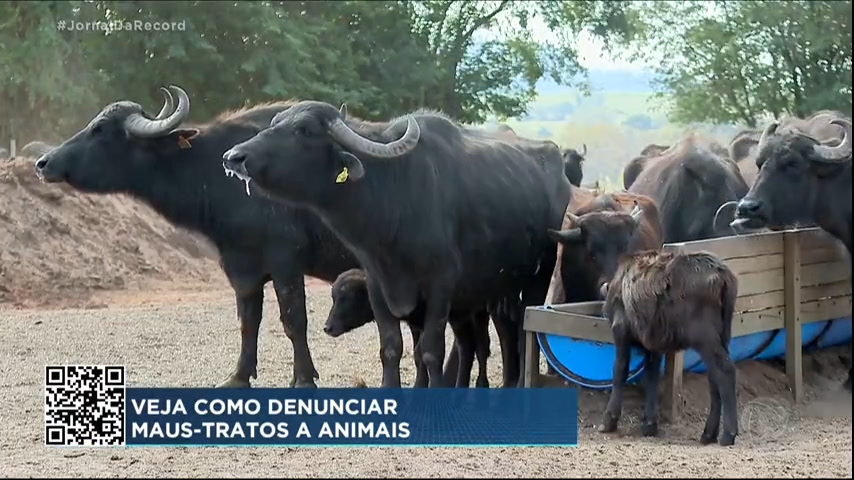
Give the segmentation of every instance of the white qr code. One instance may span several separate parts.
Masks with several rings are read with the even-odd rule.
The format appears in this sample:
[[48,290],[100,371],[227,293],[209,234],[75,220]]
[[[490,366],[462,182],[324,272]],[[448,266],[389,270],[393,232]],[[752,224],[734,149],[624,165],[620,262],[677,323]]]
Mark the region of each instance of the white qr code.
[[45,366],[45,446],[84,447],[125,446],[125,366]]

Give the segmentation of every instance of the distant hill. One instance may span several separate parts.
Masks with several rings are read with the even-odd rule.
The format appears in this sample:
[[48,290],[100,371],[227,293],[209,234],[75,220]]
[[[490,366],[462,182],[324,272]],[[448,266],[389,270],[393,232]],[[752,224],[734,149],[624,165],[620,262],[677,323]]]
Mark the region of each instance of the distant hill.
[[[653,93],[651,85],[654,75],[650,70],[592,69],[588,72],[589,81],[593,90],[603,92],[624,92]],[[560,85],[545,77],[539,81],[536,86],[538,93],[542,95],[565,93],[573,90],[569,87]]]

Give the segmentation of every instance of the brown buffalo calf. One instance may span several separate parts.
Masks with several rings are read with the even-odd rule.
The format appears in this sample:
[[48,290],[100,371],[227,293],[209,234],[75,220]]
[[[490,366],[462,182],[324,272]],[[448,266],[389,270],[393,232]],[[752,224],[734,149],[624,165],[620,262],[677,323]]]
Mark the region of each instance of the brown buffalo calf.
[[557,265],[548,297],[555,303],[570,303],[596,300],[600,298],[600,286],[612,277],[616,270],[620,255],[647,249],[661,248],[663,235],[656,205],[649,197],[625,192],[614,192],[594,197],[579,207],[567,210],[561,231],[549,231],[550,236],[558,243]]
[[723,433],[720,438],[720,445],[733,445],[738,432],[735,367],[729,355],[731,327],[738,287],[737,277],[718,257],[708,252],[678,253],[647,250],[623,257],[615,275],[602,289],[606,296],[603,312],[610,321],[616,352],[612,389],[599,432],[616,431],[622,408],[622,395],[628,372],[631,345],[639,345],[644,349],[646,358],[646,381],[645,404],[641,430],[644,436],[655,436],[658,429],[658,410],[657,391],[662,355],[691,348],[698,352],[707,366],[710,391],[710,411],[700,442],[708,445],[718,439],[721,414],[723,412]]

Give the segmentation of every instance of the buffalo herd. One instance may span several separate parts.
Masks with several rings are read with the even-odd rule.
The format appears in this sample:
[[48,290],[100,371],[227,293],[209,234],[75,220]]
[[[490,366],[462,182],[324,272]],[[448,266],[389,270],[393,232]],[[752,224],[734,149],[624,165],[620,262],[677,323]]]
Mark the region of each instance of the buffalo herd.
[[[220,387],[248,387],[256,374],[257,350],[265,283],[273,281],[283,327],[294,348],[292,387],[315,387],[318,376],[308,344],[304,275],[331,283],[333,304],[323,331],[334,337],[374,321],[379,334],[383,387],[401,387],[402,320],[411,327],[417,387],[468,386],[475,358],[479,365],[477,387],[489,387],[486,377],[490,317],[499,336],[504,371],[503,387],[522,386],[523,310],[537,304],[603,300],[617,347],[615,379],[602,430],[616,429],[630,343],[643,345],[649,362],[658,365],[664,352],[694,347],[708,364],[712,402],[702,442],[715,442],[723,408],[723,444],[731,444],[737,432],[734,370],[728,351],[737,279],[714,254],[662,254],[662,244],[720,237],[753,230],[815,225],[834,235],[851,251],[851,119],[838,111],[821,111],[805,119],[786,117],[761,129],[740,131],[727,148],[692,134],[671,145],[650,145],[624,166],[622,190],[608,193],[581,184],[586,149],[561,149],[554,141],[523,138],[506,125],[493,132],[465,126],[437,111],[421,110],[380,123],[348,116],[347,109],[316,101],[280,101],[223,113],[206,124],[184,124],[191,107],[188,94],[176,85],[167,88],[162,111],[153,116],[133,101],[118,101],[103,108],[81,131],[57,146],[33,145],[37,174],[46,182],[64,182],[85,193],[124,193],[147,203],[173,223],[203,234],[218,247],[223,270],[234,288],[242,342],[234,371],[224,373]],[[642,429],[652,436],[658,428],[655,394],[647,396]],[[454,333],[454,347],[445,355],[446,323]],[[654,386],[659,369],[647,368]],[[851,388],[851,369],[845,387]]]

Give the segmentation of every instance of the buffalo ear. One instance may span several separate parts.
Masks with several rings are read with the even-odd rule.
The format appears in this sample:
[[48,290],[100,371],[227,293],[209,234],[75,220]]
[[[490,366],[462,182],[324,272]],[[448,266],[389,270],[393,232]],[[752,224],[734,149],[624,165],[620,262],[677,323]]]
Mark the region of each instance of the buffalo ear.
[[190,140],[195,137],[200,133],[200,130],[193,128],[188,128],[184,129],[176,129],[170,132],[167,137],[169,141],[173,141],[182,149],[187,149],[192,148]]
[[580,228],[572,228],[572,229],[557,231],[559,230],[549,229],[547,230],[547,234],[549,238],[558,243],[567,244],[580,242],[582,237]]
[[350,179],[356,181],[360,179],[364,176],[365,172],[362,162],[357,157],[351,153],[342,150],[338,152],[338,157],[344,168],[338,175],[338,179],[336,179],[336,183],[343,183]]

